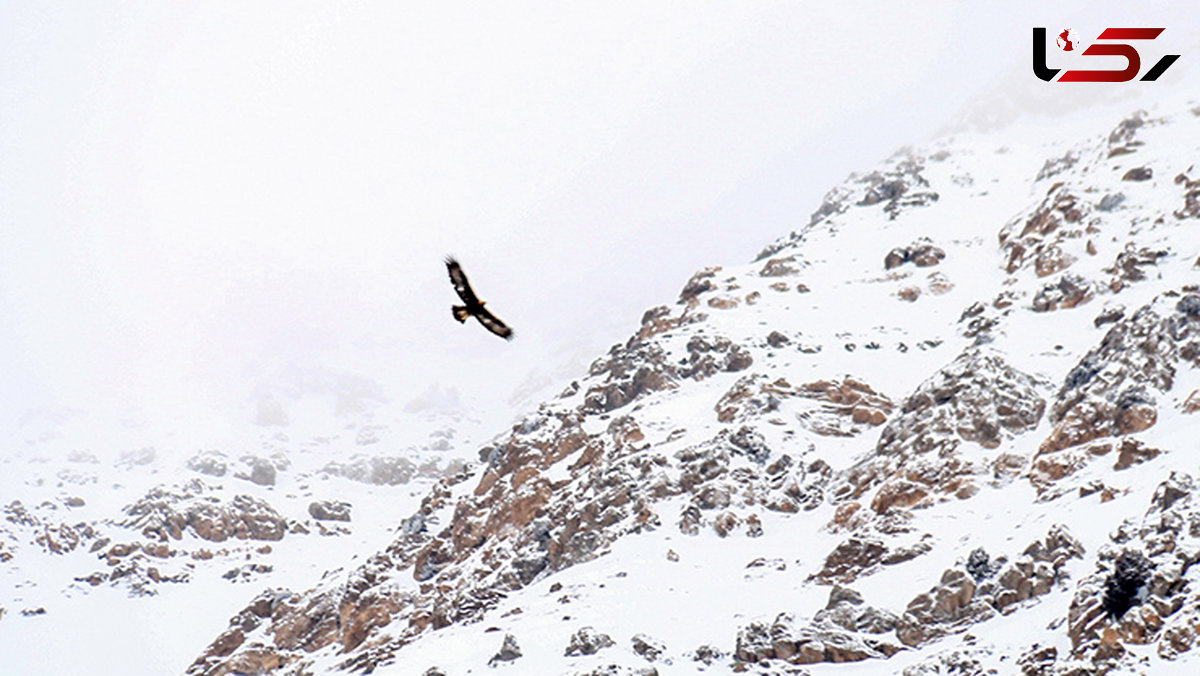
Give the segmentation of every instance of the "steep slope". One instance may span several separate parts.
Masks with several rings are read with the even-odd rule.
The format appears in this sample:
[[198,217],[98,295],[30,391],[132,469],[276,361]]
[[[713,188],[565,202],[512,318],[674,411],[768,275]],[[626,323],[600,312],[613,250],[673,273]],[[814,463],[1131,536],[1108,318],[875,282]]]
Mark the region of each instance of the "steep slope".
[[508,664],[521,673],[595,674],[724,672],[965,674],[1184,673],[1200,667],[1195,644],[1200,602],[1191,564],[1200,559],[1200,503],[1195,502],[1195,415],[1200,406],[1200,231],[1200,112],[1181,107],[1133,113],[1061,142],[1039,121],[987,134],[960,134],[899,153],[871,173],[853,176],[829,193],[806,227],[773,243],[751,265],[701,270],[687,282],[677,303],[648,310],[635,334],[593,363],[587,374],[478,451],[478,462],[441,481],[397,527],[395,540],[360,566],[332,573],[307,592],[267,589],[238,615],[187,673],[479,673]]

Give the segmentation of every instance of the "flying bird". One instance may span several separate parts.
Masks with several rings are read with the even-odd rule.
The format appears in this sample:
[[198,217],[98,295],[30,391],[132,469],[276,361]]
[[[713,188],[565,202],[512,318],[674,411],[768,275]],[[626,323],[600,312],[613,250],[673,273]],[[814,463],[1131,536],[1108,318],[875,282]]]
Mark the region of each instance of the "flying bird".
[[468,318],[473,316],[489,331],[508,340],[512,339],[514,331],[485,308],[485,301],[480,301],[472,289],[459,263],[453,257],[447,257],[445,261],[450,278],[456,292],[465,305],[453,305],[452,310],[454,318],[461,323],[465,323]]

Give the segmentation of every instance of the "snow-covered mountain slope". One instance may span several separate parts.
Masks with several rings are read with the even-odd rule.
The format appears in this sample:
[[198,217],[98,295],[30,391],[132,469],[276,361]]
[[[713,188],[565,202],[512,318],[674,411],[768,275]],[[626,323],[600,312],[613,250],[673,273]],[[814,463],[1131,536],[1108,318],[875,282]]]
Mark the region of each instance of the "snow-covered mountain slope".
[[[1200,108],[1193,102],[1139,111],[1023,121],[984,133],[962,131],[900,154],[833,189],[805,227],[768,245],[750,265],[703,269],[686,282],[677,302],[647,310],[634,334],[501,435],[466,415],[453,392],[434,389],[404,406],[384,403],[369,381],[313,370],[282,374],[254,394],[255,427],[198,447],[195,435],[123,433],[102,440],[71,411],[49,411],[27,423],[0,479],[0,670],[5,673],[376,674],[628,674],[648,673],[973,674],[1194,673],[1199,667],[1200,594],[1191,564],[1200,559],[1196,424],[1200,401]],[[519,400],[545,389],[539,376]]]
[[223,434],[215,417],[208,431],[106,418],[90,411],[44,410],[29,414],[0,462],[0,674],[145,674],[182,672],[233,608],[243,606],[265,586],[307,587],[331,569],[354,565],[392,539],[396,510],[409,514],[437,479],[460,472],[469,458],[462,455],[486,439],[484,426],[453,390],[434,388],[407,402],[388,402],[373,382],[346,374],[310,369],[260,384],[244,406],[245,424]]
[[437,483],[413,514],[396,515],[397,538],[362,563],[325,576],[315,588],[263,590],[193,664],[189,674],[369,672],[379,674],[535,673],[539,674],[832,673],[976,674],[1193,673],[1200,667],[1195,641],[1200,622],[1200,496],[1196,494],[1200,378],[1200,109],[1192,104],[1113,116],[1094,128],[1076,118],[1062,139],[1046,121],[945,137],[922,149],[909,149],[832,190],[806,227],[773,243],[750,265],[701,270],[687,283],[677,303],[648,310],[634,335],[594,362],[587,373],[477,452],[480,461]]

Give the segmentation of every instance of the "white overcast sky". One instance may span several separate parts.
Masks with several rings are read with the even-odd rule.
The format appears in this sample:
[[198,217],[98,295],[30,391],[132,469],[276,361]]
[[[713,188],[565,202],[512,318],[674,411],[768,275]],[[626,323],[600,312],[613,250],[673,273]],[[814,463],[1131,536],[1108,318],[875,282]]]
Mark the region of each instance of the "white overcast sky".
[[[825,191],[854,170],[866,170],[902,145],[921,142],[1004,75],[1028,71],[1030,28],[1037,25],[1090,28],[1159,20],[1151,2],[1135,18],[1119,3],[811,2],[476,2],[238,2],[0,2],[0,423],[9,424],[26,408],[45,406],[199,409],[212,399],[243,397],[245,384],[287,363],[343,369],[377,378],[399,398],[438,383],[456,386],[481,406],[506,397],[534,368],[548,369],[626,338],[648,306],[671,302],[692,271],[705,265],[747,263],[767,242],[805,223]],[[457,254],[480,293],[519,333],[511,345],[450,319],[451,294],[440,259]],[[1176,4],[1168,27],[1190,19]]]

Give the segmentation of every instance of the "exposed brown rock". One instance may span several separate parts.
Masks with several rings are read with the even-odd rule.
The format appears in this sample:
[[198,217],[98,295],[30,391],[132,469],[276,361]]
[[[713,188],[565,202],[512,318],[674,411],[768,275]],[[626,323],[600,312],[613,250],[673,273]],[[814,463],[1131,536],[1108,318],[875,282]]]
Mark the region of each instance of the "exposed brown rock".
[[1157,309],[1164,303],[1156,301],[1117,323],[1106,334],[1098,347],[1088,352],[1068,374],[1057,395],[1051,414],[1055,427],[1039,449],[1040,456],[1102,437],[1135,433],[1150,428],[1158,418],[1153,390],[1168,391],[1173,383],[1176,363],[1200,364],[1200,313],[1191,313],[1193,304],[1200,309],[1200,296],[1186,295],[1177,302],[1174,313],[1162,316]]
[[1149,180],[1153,178],[1153,170],[1148,167],[1137,167],[1129,170],[1122,176],[1122,181],[1133,181],[1137,182]]
[[138,529],[148,537],[160,540],[180,539],[185,531],[190,531],[198,537],[215,542],[220,542],[230,538],[244,539],[279,540],[288,532],[287,521],[265,502],[251,496],[239,495],[227,502],[205,496],[206,488],[197,479],[178,489],[171,490],[160,487],[154,489],[137,502],[124,508],[126,518],[122,525]]
[[1075,262],[1075,257],[1062,251],[1057,245],[1049,245],[1039,249],[1034,261],[1035,274],[1039,277],[1044,277],[1065,269]]
[[318,520],[350,521],[350,512],[351,504],[344,502],[327,500],[325,501],[316,501],[309,504],[308,511],[311,517]]
[[614,346],[607,355],[593,362],[589,370],[592,376],[603,376],[602,381],[589,387],[585,396],[584,412],[608,412],[624,406],[647,393],[675,388],[676,368],[667,362],[665,353],[656,345],[646,342],[632,342]]
[[1033,299],[1031,307],[1036,312],[1046,312],[1063,309],[1069,309],[1090,301],[1094,295],[1091,284],[1081,277],[1071,274],[1066,274],[1057,282],[1044,285],[1037,293]]
[[1078,223],[1086,216],[1087,206],[1060,182],[1051,187],[1043,201],[1028,215],[1011,221],[1000,232],[999,239],[1006,261],[1005,269],[1010,274],[1032,263],[1038,276],[1048,276],[1069,267],[1076,258],[1068,252],[1068,244],[1082,236],[1077,229],[1062,226]]
[[839,583],[848,584],[880,563],[888,552],[886,545],[879,538],[866,538],[858,536],[853,536],[838,545],[826,558],[822,569],[814,576],[817,581],[824,584]]
[[[1183,186],[1185,191],[1184,198],[1184,204],[1182,208],[1174,212],[1175,217],[1179,219],[1188,218],[1200,218],[1200,179],[1192,180],[1187,174],[1179,174],[1174,178],[1174,183]],[[1196,262],[1200,265],[1200,259]]]
[[616,645],[609,635],[596,631],[592,626],[582,628],[573,634],[564,653],[565,656],[590,655],[597,653],[601,650]]
[[763,277],[774,277],[791,276],[799,273],[799,269],[795,256],[769,259],[758,274]]
[[1188,396],[1181,406],[1181,411],[1186,414],[1191,414],[1200,411],[1200,390],[1193,390]]
[[974,624],[992,618],[998,613],[1012,612],[1014,605],[1047,593],[1062,580],[1060,570],[1067,560],[1083,556],[1083,546],[1061,526],[1054,526],[1042,540],[1034,541],[1019,557],[994,573],[987,566],[977,571],[978,579],[966,570],[950,569],[945,571],[938,586],[914,598],[897,624],[896,632],[900,641],[906,645],[916,647],[950,634],[962,632]]
[[905,401],[884,428],[874,454],[854,465],[846,474],[838,490],[840,496],[857,499],[872,488],[892,479],[896,480],[877,504],[882,507],[911,500],[925,504],[917,495],[920,490],[932,495],[970,494],[971,476],[986,473],[986,469],[962,458],[957,449],[962,442],[975,442],[986,448],[996,448],[1004,439],[1014,437],[1036,427],[1046,405],[1037,392],[1037,380],[1010,367],[1000,355],[974,346],[921,385]]
[[783,397],[791,396],[792,388],[783,381],[769,382],[760,373],[741,377],[718,401],[714,407],[718,421],[725,423],[732,422],[752,415],[777,409],[780,401]]
[[662,305],[647,310],[643,315],[639,329],[634,338],[640,341],[685,325],[704,321],[707,317],[705,313],[693,312],[688,309],[681,310],[678,315],[674,315],[670,306]]
[[678,302],[686,304],[690,306],[695,305],[697,297],[701,294],[718,288],[713,280],[717,272],[723,269],[719,266],[705,268],[695,273],[689,280],[681,291]]
[[933,245],[927,240],[919,240],[911,245],[893,248],[884,258],[884,268],[888,270],[898,267],[904,263],[911,262],[918,267],[927,267],[936,265],[945,258],[945,251]]
[[805,426],[815,433],[824,436],[854,436],[885,422],[893,409],[893,403],[884,395],[877,392],[866,383],[848,376],[841,380],[824,380],[807,383],[796,390],[794,395],[821,403],[818,408],[802,413],[800,417]]

